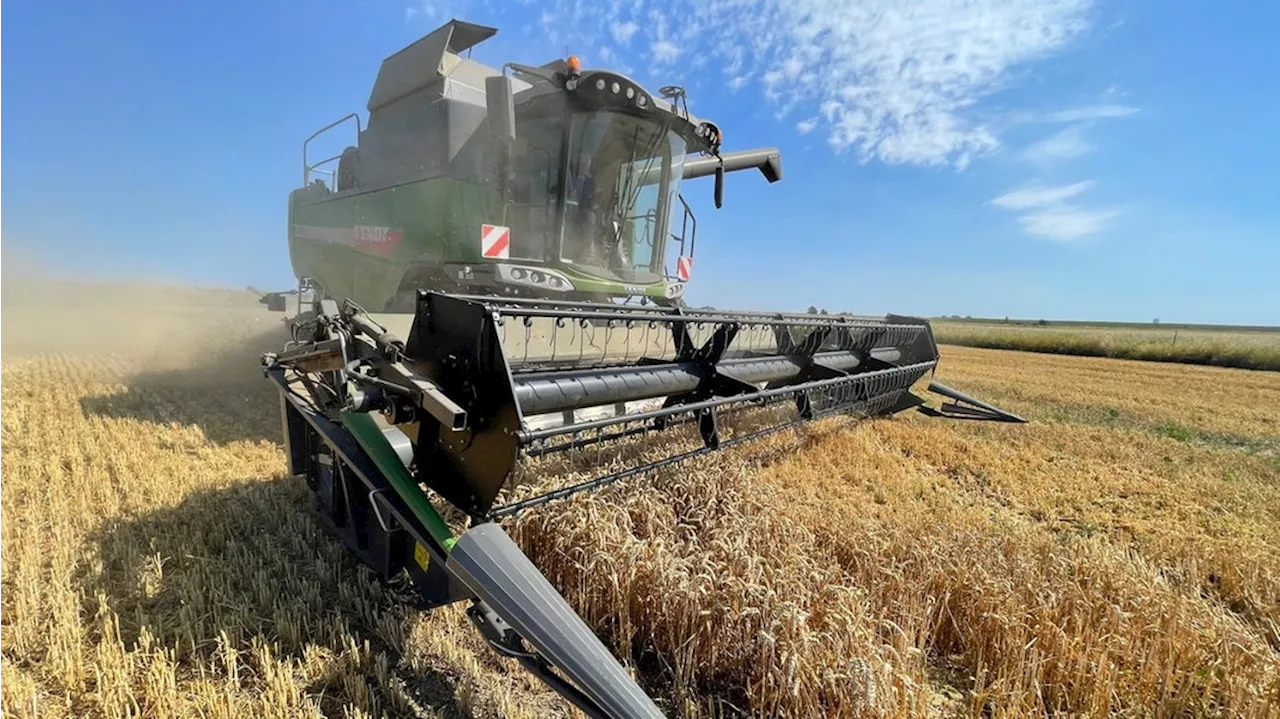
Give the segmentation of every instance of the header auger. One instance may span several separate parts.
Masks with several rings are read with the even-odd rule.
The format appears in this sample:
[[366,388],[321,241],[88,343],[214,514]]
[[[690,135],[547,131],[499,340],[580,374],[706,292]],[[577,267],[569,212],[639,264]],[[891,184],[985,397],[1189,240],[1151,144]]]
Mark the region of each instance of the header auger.
[[[310,178],[316,167],[304,159],[304,187],[290,196],[290,247],[300,291],[263,298],[272,309],[291,310],[292,343],[262,359],[266,375],[279,386],[289,468],[312,488],[318,515],[354,554],[386,578],[407,571],[427,608],[467,600],[469,616],[494,649],[515,659],[592,717],[657,717],[662,713],[502,529],[498,521],[525,510],[830,415],[882,416],[917,407],[939,415],[1008,421],[1023,420],[934,382],[928,388],[955,401],[930,410],[910,389],[936,368],[939,352],[925,319],[688,309],[680,302],[691,263],[694,221],[677,188],[682,179],[714,175],[719,206],[726,172],[759,168],[769,181],[780,179],[780,155],[773,149],[721,154],[719,128],[687,114],[679,88],[664,88],[661,100],[619,74],[581,69],[575,60],[494,70],[457,55],[496,31],[454,20],[384,62],[369,103],[370,125],[340,157],[331,183]],[[521,473],[556,454],[591,452],[593,478],[562,486],[525,486]]]

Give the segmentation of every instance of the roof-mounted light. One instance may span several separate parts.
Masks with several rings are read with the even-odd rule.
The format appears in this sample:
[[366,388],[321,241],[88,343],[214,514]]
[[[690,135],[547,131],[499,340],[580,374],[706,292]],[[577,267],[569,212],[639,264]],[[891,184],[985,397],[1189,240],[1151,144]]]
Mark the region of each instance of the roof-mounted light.
[[648,112],[654,109],[651,99],[643,89],[624,77],[609,72],[591,71],[582,76],[581,81],[571,86],[567,83],[565,87],[582,100],[598,107],[629,107],[633,109]]
[[569,55],[565,62],[564,83],[564,88],[571,92],[577,89],[580,80],[581,68],[581,63],[578,57],[574,55]]
[[713,147],[718,147],[722,142],[722,133],[719,127],[712,123],[708,122],[701,122],[696,129],[696,134],[706,142]]

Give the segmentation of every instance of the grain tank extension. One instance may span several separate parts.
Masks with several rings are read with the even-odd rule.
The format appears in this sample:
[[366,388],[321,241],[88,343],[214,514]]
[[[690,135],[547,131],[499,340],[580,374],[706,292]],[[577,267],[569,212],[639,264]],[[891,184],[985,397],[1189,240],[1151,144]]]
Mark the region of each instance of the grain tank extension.
[[[682,88],[666,86],[656,95],[615,71],[581,68],[576,59],[491,68],[468,58],[471,48],[497,32],[493,29],[454,20],[383,61],[369,99],[367,125],[353,113],[304,142],[302,186],[289,196],[289,250],[299,290],[264,296],[269,309],[286,311],[294,341],[262,358],[265,374],[280,390],[285,446],[291,472],[307,480],[318,516],[359,559],[387,578],[406,572],[427,608],[463,601],[474,624],[497,652],[514,659],[591,717],[660,717],[662,711],[507,535],[501,521],[522,512],[830,415],[883,416],[916,407],[933,415],[1018,422],[1022,419],[931,381],[927,388],[953,400],[933,410],[910,390],[937,366],[938,349],[926,319],[690,309],[681,301],[692,271],[697,221],[680,195],[684,181],[708,176],[719,208],[729,172],[757,169],[769,183],[782,179],[780,154],[770,148],[723,153],[719,127],[688,113]],[[586,453],[596,470],[587,480],[524,486],[524,470],[568,453]],[[355,142],[336,154],[312,160],[315,139],[344,128],[354,131]]]

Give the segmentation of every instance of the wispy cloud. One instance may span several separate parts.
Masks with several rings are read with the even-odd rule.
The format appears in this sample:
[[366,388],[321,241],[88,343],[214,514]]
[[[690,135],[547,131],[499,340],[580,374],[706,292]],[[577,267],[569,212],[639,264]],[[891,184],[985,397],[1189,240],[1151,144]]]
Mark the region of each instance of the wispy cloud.
[[837,152],[853,152],[863,161],[963,166],[1000,145],[996,132],[972,111],[983,98],[1006,85],[1013,70],[1052,55],[1087,30],[1091,0],[828,0],[613,0],[600,3],[600,12],[579,12],[579,0],[548,0],[558,37],[584,42],[608,34],[622,47],[647,48],[654,82],[672,81],[663,74],[682,54],[696,51],[722,70],[723,78],[712,80],[697,76],[680,78],[696,92],[700,83],[714,82],[734,89],[754,85],[781,118],[798,111],[815,120],[802,120],[796,126],[825,131],[828,145]]
[[1068,206],[1064,206],[1026,214],[1018,218],[1019,224],[1025,232],[1031,235],[1062,241],[1068,241],[1097,233],[1105,228],[1107,222],[1120,214],[1118,210],[1090,210]]
[[632,21],[614,23],[611,28],[611,34],[615,41],[622,45],[627,45],[636,32],[639,28],[637,24]]
[[[1103,105],[1087,106],[1058,111],[1048,114],[1046,119],[1052,122],[1069,123],[1083,122],[1124,117],[1132,115],[1138,112],[1138,108],[1124,105],[1105,104]],[[1108,92],[1112,92],[1113,88],[1108,88]]]
[[1082,156],[1095,150],[1095,146],[1085,137],[1089,127],[1088,123],[1079,123],[1068,127],[1030,145],[1023,150],[1023,158],[1035,164],[1045,165]]
[[819,120],[816,116],[799,122],[796,125],[796,131],[803,135],[810,133],[818,126]]
[[680,52],[675,43],[669,40],[660,40],[653,43],[651,47],[652,56],[655,62],[668,64],[674,62],[679,56]]
[[459,0],[418,0],[405,7],[405,19],[416,23],[420,22],[431,23],[443,20],[458,10],[455,4]]
[[1108,221],[1118,216],[1120,212],[1114,209],[1098,210],[1083,208],[1066,202],[1077,197],[1094,185],[1093,181],[1082,181],[1071,184],[1053,187],[1033,185],[1014,190],[991,200],[990,204],[1009,210],[1027,211],[1018,217],[1018,222],[1023,231],[1030,235],[1062,241],[1067,241],[1098,233],[1105,228]]
[[1078,195],[1093,185],[1093,181],[1083,181],[1072,184],[1055,187],[1046,187],[1038,185],[1030,186],[1009,192],[991,200],[991,204],[1008,209],[1017,210],[1053,206]]

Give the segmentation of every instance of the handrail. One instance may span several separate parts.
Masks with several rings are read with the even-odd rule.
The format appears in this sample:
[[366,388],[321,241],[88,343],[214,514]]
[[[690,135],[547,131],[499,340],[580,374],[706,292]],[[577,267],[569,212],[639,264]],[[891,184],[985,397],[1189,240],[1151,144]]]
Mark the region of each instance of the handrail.
[[[682,206],[683,212],[681,223],[681,231],[678,236],[673,232],[668,233],[670,242],[679,244],[677,263],[679,262],[679,258],[684,256],[693,257],[695,249],[697,226],[697,219],[682,194],[677,194],[677,198]],[[663,274],[666,280],[682,281],[679,276],[678,268],[675,276],[667,273],[664,257]],[[684,254],[687,242],[688,255]]]
[[302,147],[303,163],[303,188],[310,182],[310,173],[315,169],[325,164],[341,158],[341,154],[330,157],[309,165],[307,152],[309,143],[326,132],[354,118],[357,129],[357,139],[362,130],[362,126],[359,115],[355,113],[351,113],[323,127],[304,140]]

